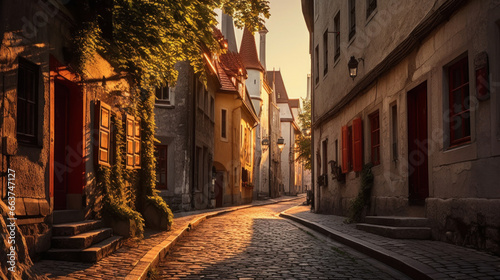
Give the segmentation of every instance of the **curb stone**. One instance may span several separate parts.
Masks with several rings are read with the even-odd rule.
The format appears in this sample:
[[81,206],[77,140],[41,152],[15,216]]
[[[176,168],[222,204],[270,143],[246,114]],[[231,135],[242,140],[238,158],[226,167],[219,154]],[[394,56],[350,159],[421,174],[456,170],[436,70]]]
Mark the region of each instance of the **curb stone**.
[[178,230],[173,233],[161,243],[157,245],[147,252],[137,263],[129,274],[125,278],[125,280],[144,280],[147,278],[147,274],[150,269],[157,266],[160,260],[164,259],[167,254],[184,235],[192,229],[196,228],[200,224],[207,219],[240,210],[259,206],[263,206],[296,200],[305,198],[304,195],[292,198],[276,201],[266,202],[261,204],[238,206],[223,210],[208,213],[200,217],[194,218],[190,221],[187,227]]
[[286,213],[289,209],[288,209],[280,213],[280,217],[286,218],[299,223],[324,235],[336,241],[344,244],[358,251],[376,259],[384,263],[414,279],[436,279],[445,276],[432,268],[418,261],[392,252],[381,247],[343,233],[311,221]]

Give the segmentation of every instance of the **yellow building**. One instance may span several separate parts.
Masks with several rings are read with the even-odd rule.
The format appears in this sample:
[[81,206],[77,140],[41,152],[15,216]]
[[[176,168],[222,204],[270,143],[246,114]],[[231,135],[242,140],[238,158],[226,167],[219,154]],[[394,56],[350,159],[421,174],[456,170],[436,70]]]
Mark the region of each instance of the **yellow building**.
[[254,139],[255,128],[258,123],[258,118],[245,85],[247,73],[238,53],[233,52],[228,50],[226,54],[221,55],[215,62],[216,67],[221,87],[216,93],[215,100],[215,126],[214,133],[215,143],[214,166],[216,174],[214,192],[217,207],[251,202],[253,198],[253,172],[255,146]]

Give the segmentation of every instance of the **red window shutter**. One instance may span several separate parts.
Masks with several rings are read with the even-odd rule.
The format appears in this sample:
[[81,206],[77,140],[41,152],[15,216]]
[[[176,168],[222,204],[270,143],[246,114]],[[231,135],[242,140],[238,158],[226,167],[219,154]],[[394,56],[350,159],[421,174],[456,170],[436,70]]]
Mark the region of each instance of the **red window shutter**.
[[126,123],[125,121],[126,129],[126,167],[130,169],[130,168],[134,168],[134,121],[135,123],[134,117],[128,114],[126,114]]
[[343,126],[342,129],[342,163],[341,165],[342,173],[347,173],[349,169],[348,157],[350,152],[348,148],[349,147],[348,142],[348,128],[347,126]]
[[140,138],[140,120],[141,119],[137,118],[134,123],[134,168],[139,169],[140,169]]
[[98,129],[99,136],[97,146],[97,164],[109,166],[110,164],[110,145],[111,115],[111,111],[110,106],[101,101],[98,101],[97,106],[97,115],[96,122]]
[[363,150],[362,141],[362,122],[361,118],[358,118],[353,120],[353,170],[357,172],[362,170],[363,162],[363,158],[362,154]]

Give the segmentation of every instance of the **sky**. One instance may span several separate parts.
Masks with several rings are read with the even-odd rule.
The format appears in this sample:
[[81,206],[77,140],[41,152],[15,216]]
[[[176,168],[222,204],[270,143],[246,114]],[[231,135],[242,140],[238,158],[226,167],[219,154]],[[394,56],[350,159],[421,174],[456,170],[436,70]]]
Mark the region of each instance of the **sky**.
[[[305,98],[307,93],[306,88],[307,80],[307,76],[310,72],[309,37],[307,29],[302,13],[300,0],[270,0],[270,9],[271,17],[267,20],[266,25],[268,32],[266,38],[266,62],[267,70],[281,70],[287,92],[290,98]],[[236,29],[236,37],[238,49],[241,42],[242,30]],[[259,34],[255,33],[257,47],[259,52]]]

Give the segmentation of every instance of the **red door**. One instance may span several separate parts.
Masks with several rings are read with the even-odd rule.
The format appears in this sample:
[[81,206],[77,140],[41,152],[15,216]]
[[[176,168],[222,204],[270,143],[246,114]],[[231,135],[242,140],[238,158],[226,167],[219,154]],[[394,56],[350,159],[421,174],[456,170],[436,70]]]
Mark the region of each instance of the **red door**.
[[409,200],[411,204],[424,204],[425,200],[429,194],[428,165],[428,151],[427,128],[427,84],[424,82],[408,92],[407,100],[408,118],[408,140],[409,192]]
[[55,132],[54,143],[54,209],[56,210],[66,209],[67,203],[66,199],[68,190],[68,168],[66,164],[67,151],[66,148],[68,145],[68,99],[70,92],[68,88],[60,83],[55,82],[55,113],[54,128]]

